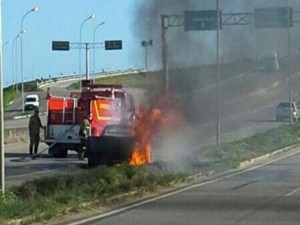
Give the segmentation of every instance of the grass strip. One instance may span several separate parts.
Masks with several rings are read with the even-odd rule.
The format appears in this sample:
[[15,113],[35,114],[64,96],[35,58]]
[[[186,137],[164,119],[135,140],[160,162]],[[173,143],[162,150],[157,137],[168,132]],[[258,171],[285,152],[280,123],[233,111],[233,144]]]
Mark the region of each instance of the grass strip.
[[209,162],[206,169],[211,170],[219,171],[236,168],[239,166],[239,163],[250,159],[256,157],[269,153],[273,152],[276,150],[293,145],[299,143],[300,133],[300,123],[298,122],[292,126],[288,125],[284,125],[280,127],[271,129],[265,132],[256,134],[256,135],[241,140],[223,144],[219,147],[215,146],[208,146],[203,148],[202,151],[205,152],[205,157],[207,157]]
[[73,175],[58,175],[42,178],[27,182],[20,186],[11,188],[7,191],[6,195],[0,197],[0,224],[13,224],[18,222],[22,218],[22,224],[29,224],[68,214],[80,212],[84,210],[96,208],[102,206],[107,207],[117,202],[119,203],[131,198],[136,198],[146,193],[151,193],[155,192],[161,188],[169,187],[186,179],[186,175],[182,174],[172,174],[156,175],[152,173],[145,167],[134,167],[123,165],[109,168],[103,167],[81,171]]

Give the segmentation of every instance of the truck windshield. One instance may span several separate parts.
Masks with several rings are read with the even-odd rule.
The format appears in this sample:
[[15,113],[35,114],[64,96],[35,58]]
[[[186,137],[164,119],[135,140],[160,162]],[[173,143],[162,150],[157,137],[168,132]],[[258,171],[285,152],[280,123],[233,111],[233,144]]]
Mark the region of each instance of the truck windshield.
[[26,102],[36,102],[37,100],[38,99],[32,97],[30,98],[26,98]]

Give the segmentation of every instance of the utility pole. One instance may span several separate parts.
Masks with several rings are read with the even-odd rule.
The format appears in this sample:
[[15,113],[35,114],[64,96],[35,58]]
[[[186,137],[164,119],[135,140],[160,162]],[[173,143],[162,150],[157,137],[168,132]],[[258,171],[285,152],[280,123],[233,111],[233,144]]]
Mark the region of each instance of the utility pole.
[[167,21],[168,23],[168,16],[166,15],[161,15],[161,20],[162,38],[162,56],[163,68],[164,82],[165,86],[165,90],[168,95],[169,91],[169,70],[168,65],[167,54],[168,48],[166,38],[166,33],[168,26]]
[[293,116],[292,99],[292,84],[291,80],[290,63],[290,15],[289,4],[289,0],[286,0],[287,19],[287,55],[287,64],[288,82],[288,90],[290,109],[290,116],[289,121],[291,126],[293,123]]
[[89,80],[89,44],[87,43],[85,43],[85,51],[86,55],[85,53],[86,57],[86,80]]
[[5,160],[4,141],[4,123],[3,119],[4,115],[3,104],[3,82],[2,63],[2,1],[0,0],[0,158],[1,164],[0,168],[1,184],[1,191],[4,195],[5,191]]
[[220,9],[219,0],[216,0],[217,16],[217,108],[216,106],[217,113],[217,128],[216,140],[217,146],[220,146],[221,142],[220,137],[221,124],[220,119]]

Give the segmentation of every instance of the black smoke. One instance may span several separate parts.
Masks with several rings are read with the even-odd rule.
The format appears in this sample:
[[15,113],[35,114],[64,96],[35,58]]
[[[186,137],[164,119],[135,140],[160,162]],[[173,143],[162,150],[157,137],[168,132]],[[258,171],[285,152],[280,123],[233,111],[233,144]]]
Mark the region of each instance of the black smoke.
[[[224,26],[221,32],[221,54],[222,58],[225,62],[236,61],[242,59],[254,58],[261,57],[271,51],[278,51],[281,56],[286,55],[286,34],[285,29],[255,29],[254,23],[246,26]],[[216,8],[216,0],[142,0],[136,7],[133,26],[133,31],[137,39],[153,39],[155,44],[154,53],[152,57],[155,61],[153,64],[161,68],[161,25],[160,17],[162,14],[167,15],[184,15],[185,10],[210,10]],[[167,33],[168,51],[169,61],[172,68],[190,67],[191,66],[215,63],[216,59],[216,37],[215,31],[204,31],[184,32],[183,26],[168,29]],[[282,7],[286,5],[286,0],[220,0],[220,6],[223,13],[254,13],[255,8]],[[291,49],[294,51],[300,47],[297,39],[299,33],[299,25],[296,24],[291,30],[292,45],[299,47]],[[300,10],[300,1],[294,0],[289,0],[290,5],[295,11]],[[300,19],[299,13],[295,13],[295,20]]]

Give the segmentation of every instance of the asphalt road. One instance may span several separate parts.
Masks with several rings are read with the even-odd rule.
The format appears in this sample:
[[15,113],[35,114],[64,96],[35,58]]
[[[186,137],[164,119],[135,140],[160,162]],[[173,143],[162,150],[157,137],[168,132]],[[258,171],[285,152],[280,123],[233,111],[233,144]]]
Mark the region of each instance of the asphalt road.
[[140,203],[138,207],[134,208],[130,208],[120,213],[92,222],[84,222],[76,224],[89,225],[129,225],[136,224],[151,225],[155,224],[166,225],[172,224],[177,225],[189,224],[206,225],[289,225],[299,224],[300,218],[299,212],[300,208],[299,200],[300,194],[300,167],[299,163],[300,159],[299,153],[267,165],[249,170],[228,175],[224,177],[198,184],[183,191],[179,191],[173,195],[166,196],[146,204]]
[[[45,176],[61,173],[67,173],[69,174],[79,170],[80,169],[87,168],[87,161],[79,161],[76,153],[70,152],[67,159],[56,159],[49,156],[46,151],[39,157],[33,160],[29,157],[28,152],[28,143],[22,143],[17,146],[13,145],[9,145],[5,147],[6,182],[7,186],[19,185],[25,181],[26,181]],[[39,149],[41,151],[48,147],[41,142]]]

